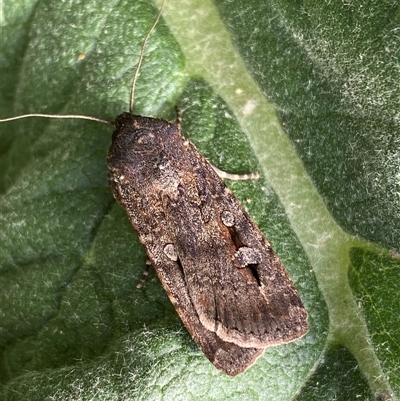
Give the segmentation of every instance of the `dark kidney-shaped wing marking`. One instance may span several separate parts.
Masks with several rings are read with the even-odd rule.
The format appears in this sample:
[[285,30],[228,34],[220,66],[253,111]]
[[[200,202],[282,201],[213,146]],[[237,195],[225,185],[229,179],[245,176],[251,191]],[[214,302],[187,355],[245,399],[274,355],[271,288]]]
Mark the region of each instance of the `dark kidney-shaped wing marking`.
[[126,210],[168,295],[193,338],[214,365],[228,374],[235,375],[250,366],[266,346],[287,342],[300,337],[307,332],[307,314],[291,281],[270,245],[242,207],[211,166],[189,141],[182,137],[177,126],[164,120],[137,116],[126,113],[116,119],[116,128],[107,161],[110,172],[109,179],[114,196]]

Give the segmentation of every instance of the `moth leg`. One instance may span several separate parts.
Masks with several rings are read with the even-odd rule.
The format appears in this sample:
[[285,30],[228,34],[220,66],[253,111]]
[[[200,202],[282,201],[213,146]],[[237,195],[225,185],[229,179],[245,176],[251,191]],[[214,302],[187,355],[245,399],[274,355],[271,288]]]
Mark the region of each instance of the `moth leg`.
[[240,174],[234,174],[228,173],[212,165],[213,168],[218,175],[221,179],[228,179],[236,181],[247,180],[255,180],[259,179],[259,175],[258,173]]
[[152,266],[152,265],[149,259],[147,259],[146,262],[146,266],[144,271],[143,272],[140,280],[136,287],[137,288],[139,289],[142,288],[146,281],[149,275],[150,270]]
[[179,130],[180,133],[181,131],[182,115],[180,110],[178,106],[176,105],[175,104],[176,120],[176,124]]

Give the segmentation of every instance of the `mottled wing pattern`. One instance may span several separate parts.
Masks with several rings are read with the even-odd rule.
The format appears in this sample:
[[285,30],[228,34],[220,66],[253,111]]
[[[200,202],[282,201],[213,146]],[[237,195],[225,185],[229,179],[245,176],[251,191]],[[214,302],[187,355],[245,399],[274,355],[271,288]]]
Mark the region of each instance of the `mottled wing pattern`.
[[239,203],[210,165],[191,143],[181,136],[177,126],[160,119],[146,118],[125,113],[117,118],[113,140],[108,157],[109,179],[114,196],[126,210],[168,295],[193,338],[213,364],[226,373],[233,375],[240,373],[253,363],[266,346],[290,341],[303,335],[307,330],[307,316],[300,299],[281,263],[266,240]]

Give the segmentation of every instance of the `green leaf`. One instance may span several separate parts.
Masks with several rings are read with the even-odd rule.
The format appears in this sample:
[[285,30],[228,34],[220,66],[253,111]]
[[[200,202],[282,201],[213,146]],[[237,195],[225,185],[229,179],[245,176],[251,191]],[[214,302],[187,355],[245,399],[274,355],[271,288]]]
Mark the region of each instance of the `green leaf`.
[[338,346],[339,347],[333,347],[324,355],[324,359],[312,376],[295,399],[299,401],[328,400],[345,401],[356,399],[367,400],[372,399],[365,378],[362,374],[356,361],[346,348]]
[[399,363],[400,351],[400,316],[398,312],[400,308],[400,292],[399,288],[400,270],[400,258],[398,254],[386,255],[369,250],[356,248],[350,252],[351,264],[349,271],[350,284],[353,289],[358,304],[362,307],[372,343],[376,352],[376,356],[379,360],[386,378],[394,390],[400,390],[400,367]]
[[[183,132],[215,166],[233,173],[260,172],[262,179],[250,182],[227,182],[272,244],[292,278],[309,314],[310,333],[295,343],[269,348],[251,369],[232,379],[217,371],[194,344],[153,273],[142,289],[136,288],[147,257],[123,210],[115,203],[108,188],[105,160],[111,139],[112,127],[82,120],[29,119],[0,124],[1,213],[0,236],[0,363],[1,399],[9,400],[31,399],[112,399],[237,400],[342,399],[400,396],[398,299],[400,226],[400,172],[398,38],[397,2],[315,2],[196,0],[181,2],[167,0],[163,17],[149,41],[136,90],[135,113],[174,119],[173,105],[178,104],[183,112]],[[128,108],[130,86],[143,39],[153,22],[158,9],[147,1],[70,1],[65,2],[9,0],[1,7],[0,110],[1,118],[24,113],[84,114],[112,120]]]

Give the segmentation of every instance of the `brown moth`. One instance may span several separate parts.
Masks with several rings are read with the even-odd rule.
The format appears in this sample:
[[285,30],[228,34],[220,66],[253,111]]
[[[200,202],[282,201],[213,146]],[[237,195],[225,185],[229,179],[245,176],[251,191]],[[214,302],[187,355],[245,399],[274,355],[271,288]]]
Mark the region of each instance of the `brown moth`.
[[[115,129],[107,159],[110,186],[115,198],[126,211],[171,301],[192,337],[210,361],[219,369],[229,375],[237,375],[253,364],[257,357],[261,355],[266,347],[289,342],[301,337],[308,331],[307,315],[299,296],[283,266],[268,242],[241,205],[224,183],[213,166],[198,152],[194,145],[182,136],[180,122],[174,123],[165,120],[133,115],[134,91],[148,38],[157,24],[162,12],[163,4],[153,25],[144,40],[133,82],[129,112],[121,114],[113,122]],[[66,118],[84,118],[110,123],[90,116],[54,116],[34,114],[16,117],[2,121],[31,116]],[[238,176],[243,179],[249,176]]]
[[127,112],[117,117],[115,124],[116,128],[107,160],[110,186],[117,201],[123,206],[145,247],[148,256],[179,315],[195,341],[214,365],[228,375],[236,375],[251,365],[267,346],[289,342],[307,333],[307,315],[299,296],[280,261],[263,235],[209,163],[180,132],[180,126],[164,120],[138,116]]

